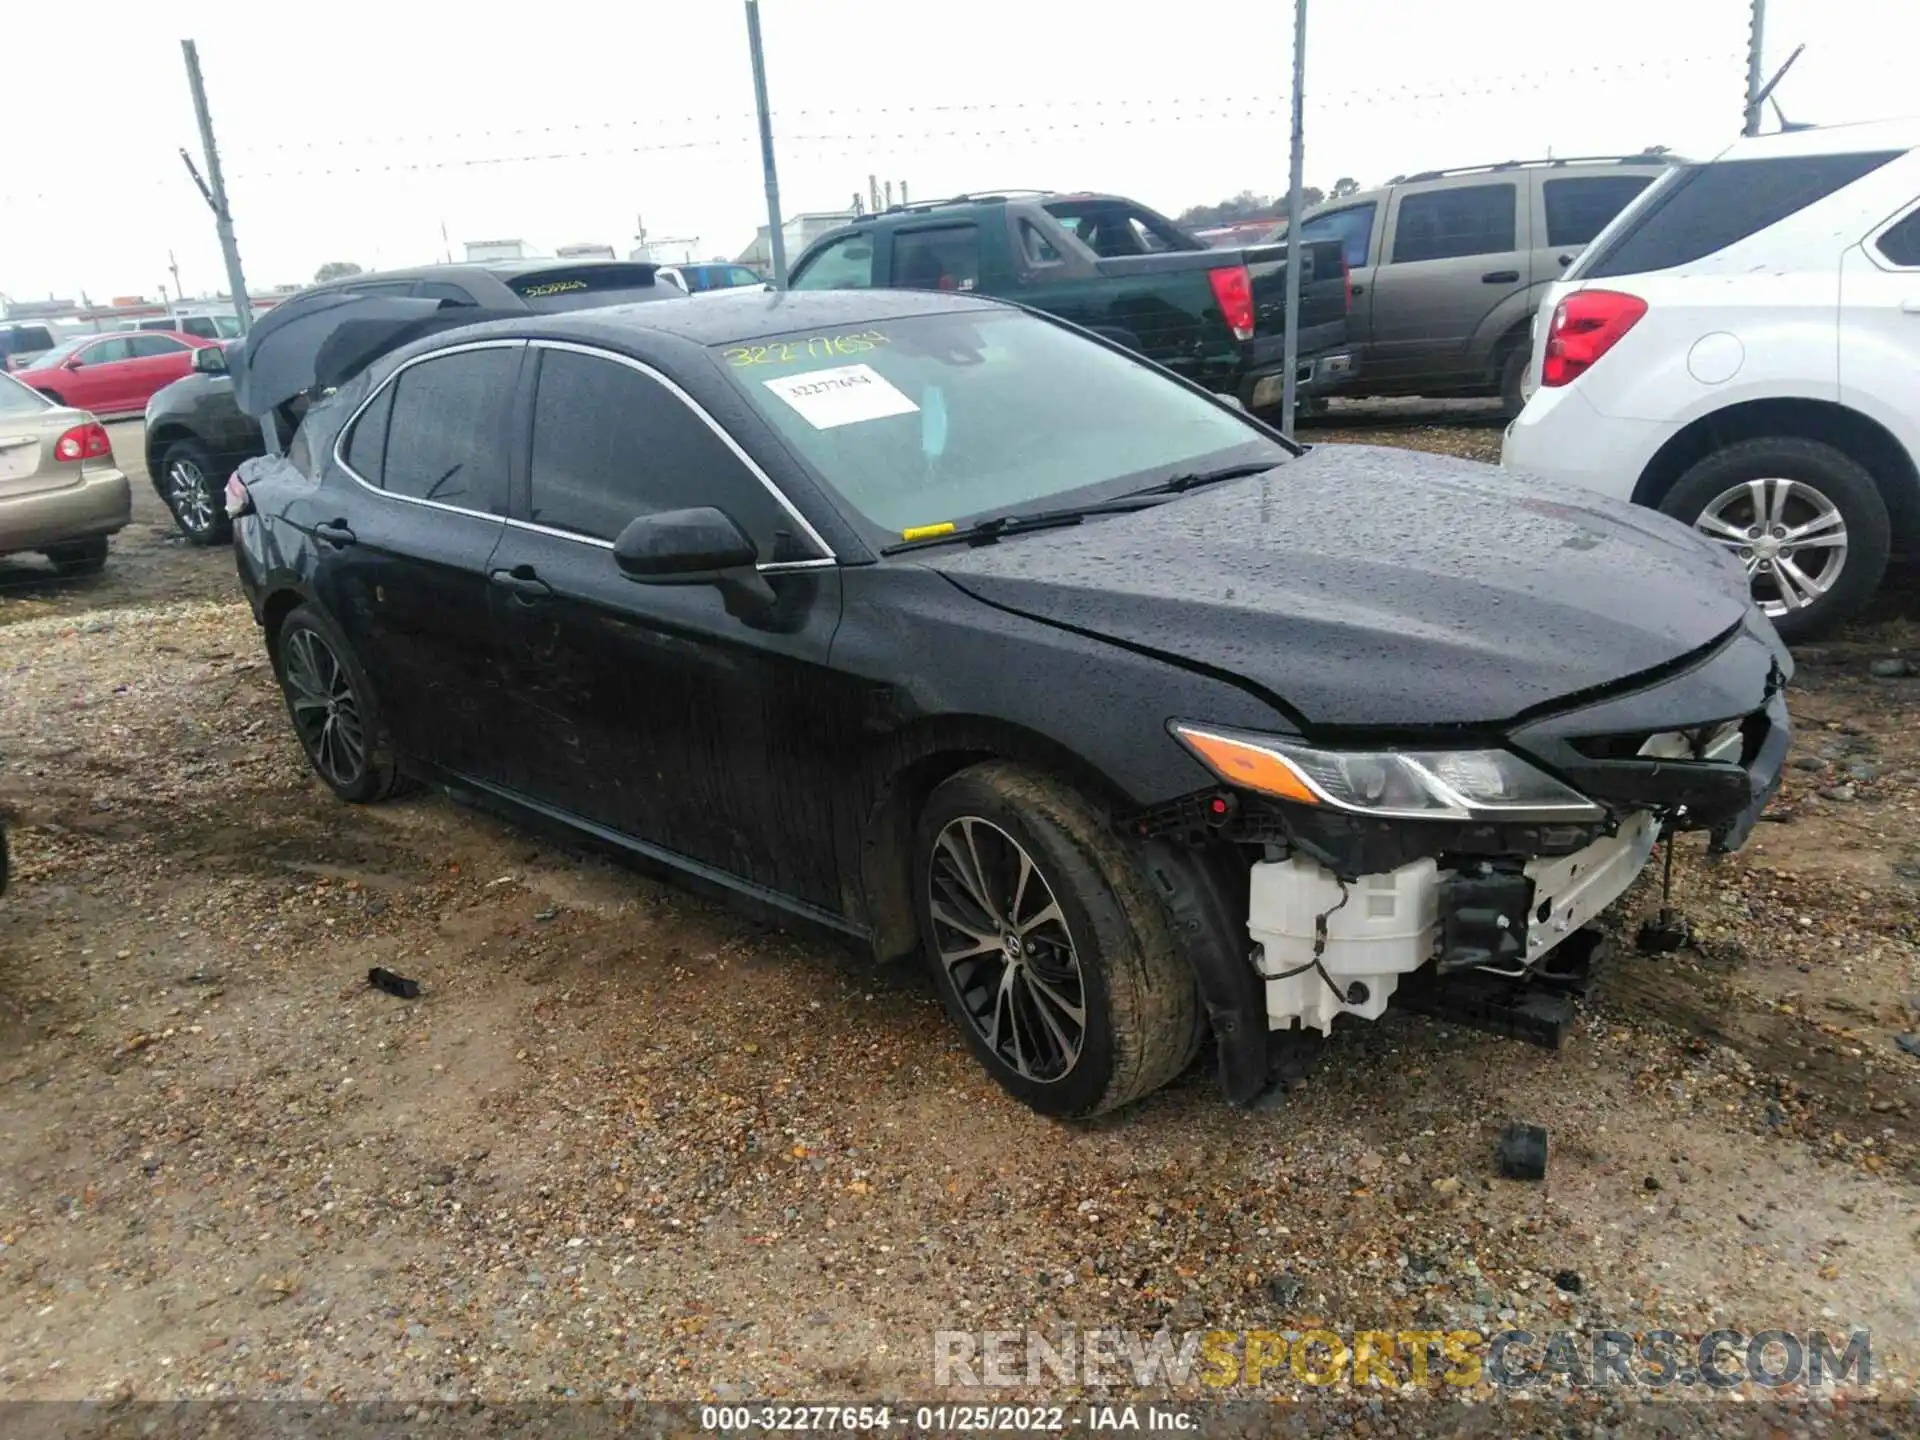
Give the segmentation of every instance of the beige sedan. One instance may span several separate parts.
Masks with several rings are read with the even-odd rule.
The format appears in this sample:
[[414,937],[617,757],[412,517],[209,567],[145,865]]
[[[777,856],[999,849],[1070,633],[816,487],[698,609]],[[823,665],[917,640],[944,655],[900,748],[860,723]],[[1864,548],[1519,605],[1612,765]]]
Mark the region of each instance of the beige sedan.
[[57,404],[0,372],[0,554],[41,551],[62,574],[88,574],[102,569],[108,555],[108,537],[130,523],[131,497],[127,476],[116,466],[106,431],[90,413]]

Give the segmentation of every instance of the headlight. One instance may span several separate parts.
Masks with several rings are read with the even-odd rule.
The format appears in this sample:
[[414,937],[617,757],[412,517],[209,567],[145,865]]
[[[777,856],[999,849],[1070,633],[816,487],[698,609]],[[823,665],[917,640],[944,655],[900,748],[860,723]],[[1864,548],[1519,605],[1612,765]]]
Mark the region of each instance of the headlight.
[[1322,805],[1366,815],[1445,820],[1576,821],[1602,819],[1602,807],[1505,750],[1329,750],[1284,738],[1175,722],[1171,732],[1224,783],[1305,805]]

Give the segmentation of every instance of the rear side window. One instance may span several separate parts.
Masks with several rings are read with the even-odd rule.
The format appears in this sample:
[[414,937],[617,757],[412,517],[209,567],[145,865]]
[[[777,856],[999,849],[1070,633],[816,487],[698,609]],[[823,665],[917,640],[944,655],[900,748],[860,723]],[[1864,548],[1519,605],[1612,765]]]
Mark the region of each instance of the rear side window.
[[383,481],[382,467],[395,386],[388,385],[382,388],[363,412],[348,437],[342,452],[347,466],[357,475],[369,484],[380,488]]
[[52,406],[38,391],[0,374],[0,417],[35,414]]
[[797,527],[772,496],[693,409],[654,378],[614,360],[550,349],[542,354],[535,408],[529,484],[533,523],[609,542],[639,515],[710,504],[726,512],[761,545],[761,560],[808,558],[806,549],[794,550],[779,538]]
[[27,353],[51,349],[56,343],[49,331],[42,326],[17,326],[10,329],[0,329],[0,354]]
[[503,507],[506,488],[506,424],[520,357],[520,349],[498,347],[462,352],[422,361],[402,371],[395,381],[381,479],[382,488],[395,495],[480,511]]
[[1112,200],[1054,201],[1043,207],[1097,255],[1106,258],[1172,251],[1194,251],[1208,249],[1205,243],[1184,232],[1164,218],[1142,207]]
[[1920,266],[1920,208],[1916,210],[1882,233],[1875,243],[1876,248],[1887,261],[1897,266],[1908,267]]
[[1366,266],[1370,252],[1372,232],[1377,208],[1375,203],[1370,202],[1338,211],[1326,213],[1301,223],[1302,238],[1309,241],[1335,239],[1342,243],[1343,258],[1350,270]]
[[897,233],[892,242],[892,285],[897,288],[956,291],[972,291],[978,282],[978,228],[969,224]]
[[834,241],[816,254],[792,280],[789,287],[797,290],[867,288],[872,286],[873,239],[868,234],[851,234]]
[[184,343],[168,335],[154,334],[142,334],[131,338],[128,342],[131,358],[151,358],[178,354],[188,348]]
[[529,309],[538,312],[555,312],[652,300],[678,292],[656,283],[654,266],[616,263],[600,265],[570,266],[521,274],[506,281],[509,288]]
[[1585,246],[1651,182],[1652,176],[1597,176],[1546,180],[1543,186],[1548,245],[1555,247]]
[[1717,162],[1682,168],[1573,273],[1582,278],[1605,278],[1668,269],[1709,256],[1787,218],[1894,159],[1901,151],[1795,156]]
[[1511,182],[1455,188],[1406,195],[1400,200],[1391,263],[1403,263],[1511,252],[1516,246],[1516,188]]

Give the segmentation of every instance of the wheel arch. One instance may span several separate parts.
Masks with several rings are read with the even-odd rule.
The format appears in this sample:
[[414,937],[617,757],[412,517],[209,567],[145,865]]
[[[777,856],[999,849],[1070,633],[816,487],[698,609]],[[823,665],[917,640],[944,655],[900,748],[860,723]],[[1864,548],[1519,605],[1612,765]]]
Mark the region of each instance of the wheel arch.
[[864,911],[875,956],[884,961],[909,955],[920,943],[912,889],[914,832],[929,797],[942,782],[972,765],[995,759],[1027,764],[1072,784],[1109,811],[1126,808],[1125,794],[1096,768],[1067,746],[1017,724],[985,717],[951,716],[928,720],[890,738],[883,753],[874,760],[864,793],[872,798],[860,822],[858,871]]
[[259,609],[260,622],[270,657],[277,662],[279,633],[288,615],[301,605],[309,603],[309,597],[291,585],[283,585],[269,590],[262,600]]
[[1746,440],[1775,436],[1823,442],[1847,455],[1871,474],[1887,506],[1896,540],[1910,547],[1920,540],[1920,469],[1898,439],[1877,421],[1855,409],[1836,402],[1797,398],[1768,398],[1745,401],[1703,415],[1682,428],[1653,455],[1635,484],[1632,501],[1655,509],[1687,470],[1720,448]]

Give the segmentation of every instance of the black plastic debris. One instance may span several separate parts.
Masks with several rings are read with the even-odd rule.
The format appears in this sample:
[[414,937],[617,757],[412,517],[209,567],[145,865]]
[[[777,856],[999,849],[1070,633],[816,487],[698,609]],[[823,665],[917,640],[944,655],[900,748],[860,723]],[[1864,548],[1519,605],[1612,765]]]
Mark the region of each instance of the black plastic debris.
[[1543,1179],[1547,1170],[1548,1138],[1545,1127],[1515,1122],[1507,1125],[1499,1137],[1496,1153],[1502,1175],[1511,1179],[1535,1181]]
[[1583,1290],[1583,1280],[1578,1272],[1564,1268],[1553,1275],[1553,1282],[1558,1289],[1566,1293],[1577,1294]]
[[368,983],[374,988],[403,999],[415,999],[420,995],[420,987],[417,981],[401,976],[381,967],[372,967],[368,973]]
[[1636,948],[1643,953],[1652,954],[1673,953],[1686,947],[1690,940],[1690,933],[1686,921],[1671,910],[1663,909],[1657,918],[1642,922],[1636,937]]

